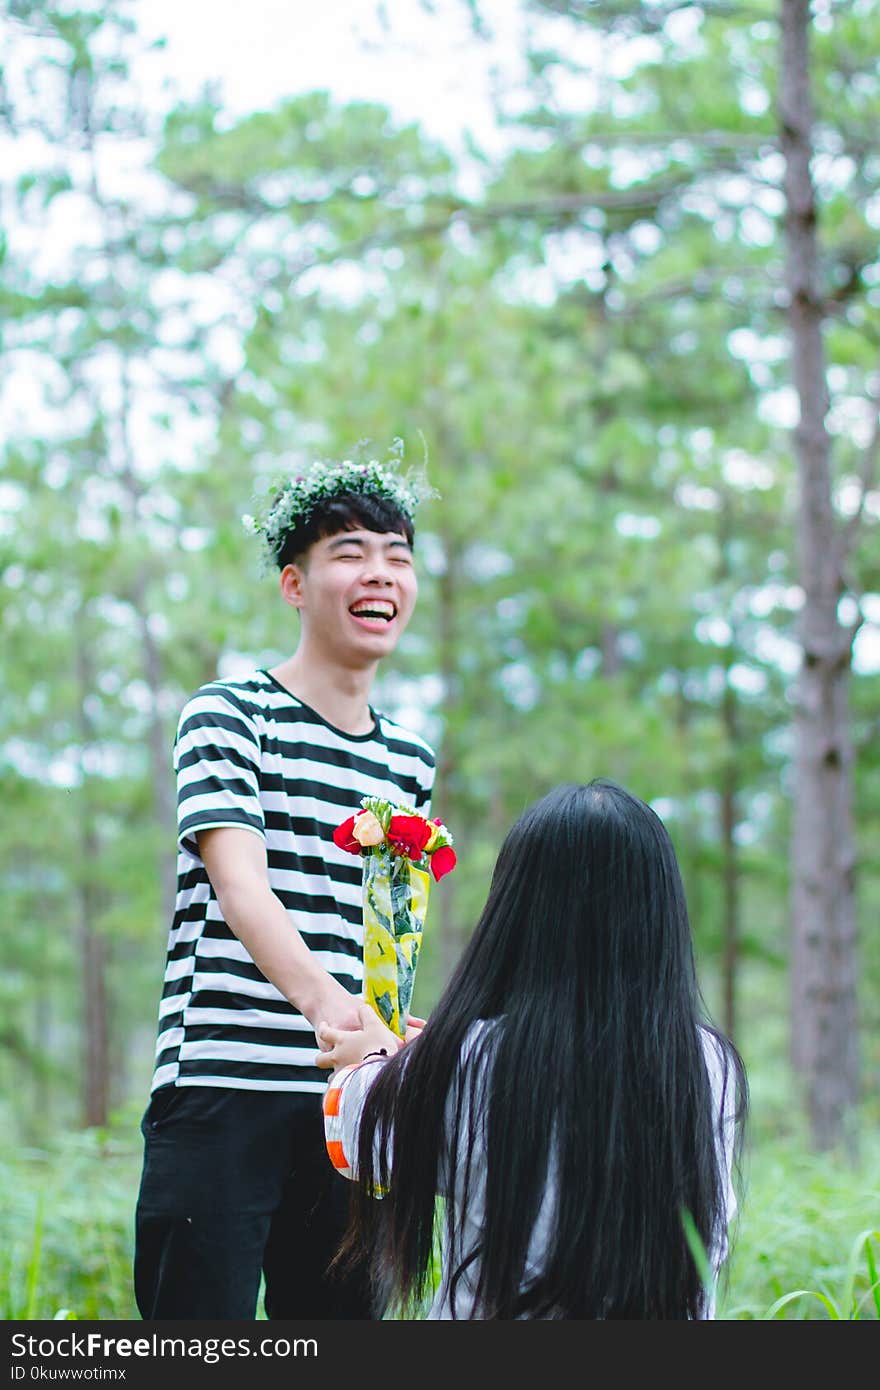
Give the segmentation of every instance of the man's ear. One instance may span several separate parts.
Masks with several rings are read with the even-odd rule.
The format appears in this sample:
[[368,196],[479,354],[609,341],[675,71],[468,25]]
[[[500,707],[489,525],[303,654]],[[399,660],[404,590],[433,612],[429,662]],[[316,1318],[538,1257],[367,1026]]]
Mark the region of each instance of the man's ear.
[[292,563],[284,566],[280,574],[280,590],[285,602],[296,608],[302,608],[304,604],[304,575],[302,569],[297,565]]

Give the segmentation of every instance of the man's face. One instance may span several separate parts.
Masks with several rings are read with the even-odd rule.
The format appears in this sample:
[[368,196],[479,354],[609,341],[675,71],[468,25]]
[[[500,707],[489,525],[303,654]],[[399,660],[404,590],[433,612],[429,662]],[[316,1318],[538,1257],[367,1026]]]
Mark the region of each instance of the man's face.
[[393,651],[412,614],[417,594],[417,582],[411,548],[402,532],[377,533],[361,527],[316,540],[301,563],[286,567],[282,574],[282,591],[287,601],[300,609],[304,634],[337,658],[356,665],[369,664]]

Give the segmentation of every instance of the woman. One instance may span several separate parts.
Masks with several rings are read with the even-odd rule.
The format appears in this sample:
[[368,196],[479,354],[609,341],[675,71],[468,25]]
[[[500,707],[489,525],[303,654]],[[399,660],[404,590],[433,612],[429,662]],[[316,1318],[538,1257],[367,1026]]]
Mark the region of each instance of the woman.
[[319,1066],[334,1069],[324,1106],[331,1157],[356,1182],[352,1221],[337,1262],[344,1265],[368,1251],[374,1278],[403,1307],[418,1305],[432,1286],[436,1198],[443,1197],[441,1277],[428,1318],[652,1319],[713,1317],[717,1279],[728,1252],[728,1226],[737,1206],[733,1184],[747,1102],[745,1070],[736,1048],[708,1019],[697,979],[685,897],[673,845],[661,821],[647,804],[609,780],[559,786],[525,811],[504,840],[483,913],[440,1000],[421,1033],[405,1047],[363,1006],[360,1031],[319,1026]]

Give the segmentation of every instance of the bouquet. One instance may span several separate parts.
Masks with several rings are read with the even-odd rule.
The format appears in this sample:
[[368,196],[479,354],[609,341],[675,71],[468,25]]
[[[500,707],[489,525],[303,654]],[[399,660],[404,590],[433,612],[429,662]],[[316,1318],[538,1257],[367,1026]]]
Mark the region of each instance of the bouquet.
[[428,820],[407,806],[400,806],[380,798],[363,797],[360,811],[350,816],[335,829],[332,839],[342,850],[361,855],[363,863],[362,892],[364,928],[364,998],[396,1036],[405,1036],[432,875],[437,881],[456,866],[452,836],[441,820]]

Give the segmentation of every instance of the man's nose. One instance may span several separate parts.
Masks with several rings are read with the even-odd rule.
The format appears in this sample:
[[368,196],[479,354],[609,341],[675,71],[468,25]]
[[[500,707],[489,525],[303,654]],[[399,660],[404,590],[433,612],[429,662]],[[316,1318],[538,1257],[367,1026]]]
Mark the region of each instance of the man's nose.
[[392,575],[389,562],[384,556],[373,556],[366,559],[363,577],[366,583],[377,585],[390,585],[392,581]]

